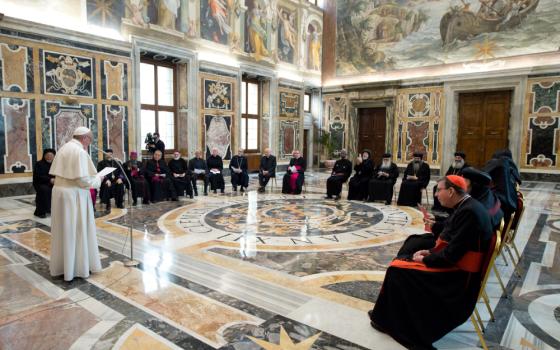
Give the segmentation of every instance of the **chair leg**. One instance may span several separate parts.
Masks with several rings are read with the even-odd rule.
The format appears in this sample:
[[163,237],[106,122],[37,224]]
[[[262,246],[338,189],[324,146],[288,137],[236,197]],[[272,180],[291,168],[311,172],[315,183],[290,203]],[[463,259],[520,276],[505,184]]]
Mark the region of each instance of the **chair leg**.
[[501,288],[503,292],[504,298],[507,298],[508,296],[507,292],[500,275],[498,271],[498,270],[494,264],[493,266],[492,266],[498,281]]
[[485,290],[483,290],[482,297],[484,302],[486,306],[490,316],[490,320],[493,322],[495,322],[495,317],[492,310],[490,306],[490,301],[488,296]]
[[509,264],[503,252],[503,248],[500,253],[501,256],[504,261],[504,264],[507,266],[509,266]]
[[512,261],[512,263],[514,267],[514,272],[519,276],[517,277],[521,277],[521,275],[518,270],[517,267],[517,263],[516,263],[510,248],[509,249],[509,245],[506,244],[505,247]]
[[470,318],[473,325],[481,343],[482,347],[484,350],[488,350],[488,348],[485,341],[482,333],[476,321],[475,320],[473,315],[472,314]]
[[480,315],[476,307],[476,305],[473,312],[474,313],[476,317],[475,317],[479,324],[481,330],[484,334],[484,325]]
[[520,261],[521,257],[521,256],[517,247],[516,246],[515,242],[512,239],[511,244],[513,248],[515,253],[516,253],[518,259],[518,263]]

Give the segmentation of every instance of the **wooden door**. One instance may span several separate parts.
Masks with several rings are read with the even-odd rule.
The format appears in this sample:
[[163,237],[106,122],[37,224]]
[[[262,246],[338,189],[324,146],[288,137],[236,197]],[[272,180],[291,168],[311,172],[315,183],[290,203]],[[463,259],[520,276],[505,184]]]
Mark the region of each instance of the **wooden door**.
[[480,168],[488,161],[496,150],[508,147],[508,134],[511,103],[511,91],[497,91],[493,92],[464,93],[459,95],[459,124],[457,150],[465,152],[467,157],[467,162],[471,165]]
[[372,157],[375,163],[376,164],[380,163],[382,158],[383,153],[385,153],[386,123],[386,107],[381,107],[379,108],[363,108],[359,109],[359,123],[358,138],[359,136],[358,148],[359,152],[366,148],[372,150]]

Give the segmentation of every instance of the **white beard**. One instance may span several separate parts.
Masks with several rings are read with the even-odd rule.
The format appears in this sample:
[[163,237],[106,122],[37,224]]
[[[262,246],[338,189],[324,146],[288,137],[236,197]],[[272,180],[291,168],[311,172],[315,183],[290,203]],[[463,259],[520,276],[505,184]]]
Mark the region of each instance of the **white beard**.
[[414,172],[418,172],[418,170],[419,170],[422,163],[422,161],[417,161],[419,162],[414,161],[416,162],[413,162],[413,166]]
[[390,169],[391,165],[391,161],[383,161],[383,162],[380,168],[383,170],[386,170]]
[[455,169],[459,169],[463,168],[464,164],[464,161],[462,160],[460,161],[454,161],[453,164],[453,168]]

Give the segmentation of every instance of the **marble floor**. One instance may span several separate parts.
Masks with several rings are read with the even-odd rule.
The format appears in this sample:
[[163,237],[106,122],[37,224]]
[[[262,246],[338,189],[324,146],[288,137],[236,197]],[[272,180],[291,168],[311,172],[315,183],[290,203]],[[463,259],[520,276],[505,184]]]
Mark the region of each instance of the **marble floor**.
[[[0,199],[0,349],[330,349],[401,349],[398,343],[370,327],[367,314],[378,294],[386,267],[406,237],[423,229],[421,213],[414,209],[374,203],[323,200],[326,172],[308,172],[304,194],[284,197],[276,186],[263,194],[256,192],[257,180],[252,175],[249,193],[233,193],[228,186],[226,193],[136,207],[131,211],[113,208],[111,213],[97,211],[97,233],[104,270],[85,280],[79,278],[69,283],[49,276],[50,240],[50,220],[33,217],[34,197],[26,196]],[[560,184],[527,182],[521,187],[528,204],[515,242],[522,252],[520,264],[521,278],[514,274],[511,260],[497,259],[498,267],[507,285],[508,297],[503,297],[495,276],[491,275],[487,288],[497,320],[491,323],[485,307],[478,307],[487,326],[485,338],[490,347],[496,349],[559,349],[560,342]],[[472,325],[465,323],[433,345],[442,349],[470,349],[481,346]],[[142,263],[133,269],[122,264],[130,253],[129,226],[133,227],[134,257]]]

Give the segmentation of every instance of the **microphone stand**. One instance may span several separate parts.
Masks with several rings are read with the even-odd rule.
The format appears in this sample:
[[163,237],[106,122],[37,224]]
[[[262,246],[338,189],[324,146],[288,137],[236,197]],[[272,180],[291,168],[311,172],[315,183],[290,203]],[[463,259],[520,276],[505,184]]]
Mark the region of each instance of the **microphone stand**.
[[[133,251],[133,217],[132,194],[132,190],[131,183],[126,173],[123,168],[119,159],[111,156],[112,158],[118,166],[127,182],[129,190],[128,193],[128,206],[129,222],[128,226],[130,239],[130,259],[123,262],[124,265],[128,267],[133,267],[139,265],[139,261],[134,260]],[[108,153],[102,150],[97,147],[93,146],[92,148],[96,149],[98,151],[102,152],[103,154],[108,155]]]

